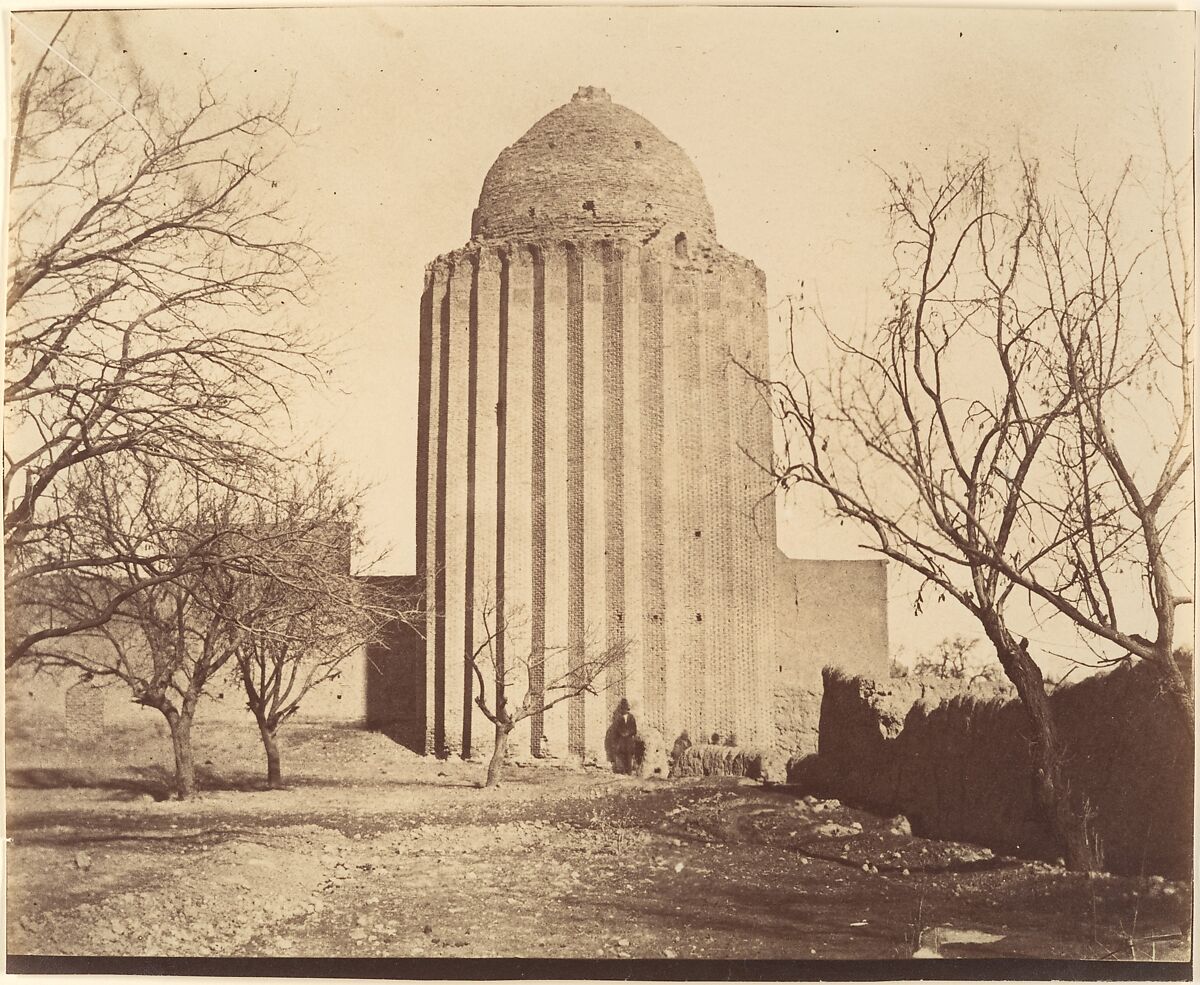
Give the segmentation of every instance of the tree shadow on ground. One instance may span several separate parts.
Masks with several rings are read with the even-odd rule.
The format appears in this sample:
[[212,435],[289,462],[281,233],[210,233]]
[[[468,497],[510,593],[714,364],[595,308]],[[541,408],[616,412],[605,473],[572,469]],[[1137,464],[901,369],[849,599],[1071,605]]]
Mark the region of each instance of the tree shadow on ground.
[[[174,774],[169,768],[161,766],[131,766],[116,775],[78,767],[43,767],[11,768],[5,772],[8,789],[37,789],[56,790],[79,789],[112,791],[118,799],[132,800],[148,795],[159,801],[170,798],[174,793]],[[441,778],[437,780],[396,779],[375,780],[370,783],[331,780],[325,777],[285,776],[283,788],[271,788],[262,774],[247,772],[222,773],[200,765],[196,770],[197,792],[271,792],[278,789],[283,792],[296,788],[322,788],[335,789],[347,787],[382,786],[402,788],[465,789],[478,788],[479,782],[474,779]]]
[[[166,799],[173,794],[175,786],[173,771],[161,766],[127,767],[126,772],[116,775],[100,773],[92,769],[72,767],[38,767],[11,769],[7,771],[6,781],[9,789],[81,789],[104,790],[127,794],[129,799],[149,795],[158,800]],[[224,775],[203,767],[196,767],[196,779],[198,791],[260,791],[268,789],[264,777],[247,773]]]

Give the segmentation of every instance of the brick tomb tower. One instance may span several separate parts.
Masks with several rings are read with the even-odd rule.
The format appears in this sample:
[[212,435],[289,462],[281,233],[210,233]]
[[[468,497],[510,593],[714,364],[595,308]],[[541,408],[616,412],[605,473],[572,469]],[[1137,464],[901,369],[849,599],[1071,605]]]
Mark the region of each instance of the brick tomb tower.
[[510,702],[544,686],[557,653],[565,663],[628,639],[628,651],[598,683],[602,692],[561,703],[516,732],[514,747],[541,755],[543,735],[553,755],[603,756],[605,733],[619,698],[628,697],[641,726],[658,728],[668,747],[685,728],[694,740],[717,731],[747,745],[771,741],[775,626],[775,517],[768,482],[748,454],[764,462],[772,453],[771,415],[730,357],[765,369],[768,349],[764,274],[749,261],[721,248],[701,177],[684,152],[643,117],[611,101],[606,91],[586,86],[501,153],[484,180],[468,244],[428,265],[422,305],[417,538],[426,609],[426,752],[465,754],[491,745],[491,728],[472,703],[476,686],[464,659],[502,618],[509,628],[498,641],[509,667],[532,662],[532,680],[510,689]]

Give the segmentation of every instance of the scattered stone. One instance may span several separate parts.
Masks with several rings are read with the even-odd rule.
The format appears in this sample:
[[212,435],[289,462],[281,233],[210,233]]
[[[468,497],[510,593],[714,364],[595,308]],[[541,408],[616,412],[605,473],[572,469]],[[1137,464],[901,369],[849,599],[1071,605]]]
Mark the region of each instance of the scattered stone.
[[852,837],[861,833],[861,831],[830,821],[819,825],[813,828],[813,833],[820,837],[827,838],[839,838]]
[[663,952],[665,957],[669,959],[673,959],[677,958],[677,952],[671,948],[665,948]]
[[681,861],[675,863],[674,870],[677,874],[682,871],[684,867],[684,863]]
[[91,868],[92,864],[92,859],[90,855],[83,851],[75,853],[74,862],[76,868],[85,871]]
[[902,814],[891,819],[889,823],[889,833],[899,836],[911,836],[912,833],[910,821]]

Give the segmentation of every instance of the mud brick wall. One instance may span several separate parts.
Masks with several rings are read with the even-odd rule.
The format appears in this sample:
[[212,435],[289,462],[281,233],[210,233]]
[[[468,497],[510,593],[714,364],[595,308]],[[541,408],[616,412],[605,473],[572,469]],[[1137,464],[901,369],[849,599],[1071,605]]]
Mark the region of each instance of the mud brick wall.
[[774,693],[775,725],[774,748],[787,757],[800,757],[817,753],[818,748],[820,716],[822,700],[821,692],[807,687],[776,686]]
[[[1051,858],[1059,853],[1035,806],[1029,764],[1029,726],[1020,703],[956,696],[944,701],[928,694],[917,701],[921,686],[896,682],[884,684],[825,671],[818,758],[792,770],[827,795],[886,814],[905,813],[918,835],[976,842],[1005,853]],[[1177,875],[1191,870],[1193,747],[1146,666],[1123,667],[1058,690],[1051,699],[1067,758],[1067,774],[1074,796],[1085,798],[1096,812],[1095,826],[1104,850],[1106,867],[1115,872]]]
[[847,673],[879,679],[888,675],[887,564],[885,560],[790,559],[781,552],[777,554],[774,576],[777,599],[777,643],[780,684],[807,687],[820,693],[822,667],[833,666]]

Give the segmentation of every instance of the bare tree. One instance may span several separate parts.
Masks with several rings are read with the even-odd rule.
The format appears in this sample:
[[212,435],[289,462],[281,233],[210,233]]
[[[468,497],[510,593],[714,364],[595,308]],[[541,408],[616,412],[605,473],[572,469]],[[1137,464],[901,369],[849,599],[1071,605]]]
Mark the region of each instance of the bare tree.
[[[241,571],[264,546],[257,544],[252,552],[241,533],[237,494],[222,486],[203,483],[189,476],[148,467],[141,477],[141,491],[131,516],[128,484],[137,477],[113,460],[95,459],[86,465],[92,515],[107,520],[107,545],[113,556],[133,559],[99,568],[85,566],[57,573],[54,591],[43,604],[51,624],[57,619],[90,629],[44,638],[27,652],[35,668],[72,668],[100,682],[126,685],[136,703],[160,711],[170,728],[175,762],[175,793],[181,800],[191,796],[196,788],[191,733],[196,711],[207,686],[235,654],[239,641],[240,626],[219,602],[234,570]],[[144,559],[151,555],[155,558],[148,579]]]
[[255,528],[271,531],[272,551],[230,581],[227,606],[242,629],[236,655],[236,671],[262,738],[267,764],[267,783],[272,788],[282,787],[278,733],[315,687],[340,677],[345,660],[369,644],[381,640],[390,628],[413,617],[403,603],[351,573],[351,550],[359,540],[360,491],[343,489],[329,466],[319,460],[304,478],[294,479],[291,495],[278,495],[273,503],[257,504]]
[[[1025,560],[998,558],[1002,573],[1110,650],[1099,662],[1112,663],[1132,656],[1152,664],[1188,732],[1194,735],[1194,699],[1190,671],[1178,658],[1175,638],[1177,608],[1192,603],[1194,496],[1191,483],[1193,412],[1193,230],[1191,219],[1192,161],[1173,167],[1163,138],[1160,187],[1138,182],[1130,161],[1110,192],[1084,177],[1078,159],[1072,157],[1073,184],[1062,197],[1037,196],[1030,240],[1046,319],[1058,339],[1049,386],[1071,398],[1070,414],[1061,420],[1045,494],[1030,504],[1031,518],[1053,534],[1048,548]],[[1124,200],[1140,190],[1154,200],[1155,239],[1133,242],[1121,223]]]
[[[295,133],[286,100],[260,107],[231,105],[205,84],[189,99],[173,98],[134,70],[109,78],[70,37],[69,14],[48,45],[33,44],[23,31],[15,48],[6,341],[4,516],[6,591],[32,605],[56,591],[60,573],[114,568],[132,592],[160,585],[164,573],[148,574],[154,560],[81,550],[79,505],[68,480],[90,462],[119,457],[227,484],[268,444],[263,436],[297,380],[314,378],[318,349],[285,315],[285,302],[303,299],[313,254],[284,211],[271,166]],[[6,667],[23,658],[41,641],[95,628],[91,621],[113,614],[101,609],[85,623],[23,624],[24,632],[6,634]]]
[[996,170],[983,158],[950,164],[931,185],[917,172],[888,177],[896,272],[889,285],[894,311],[874,334],[859,341],[829,331],[840,359],[828,386],[820,386],[801,364],[794,320],[788,370],[781,380],[757,379],[783,425],[785,445],[782,462],[765,463],[785,490],[802,483],[826,492],[835,514],[859,522],[872,536],[867,546],[920,575],[917,610],[933,597],[955,600],[978,620],[1030,718],[1032,772],[1038,802],[1071,867],[1092,868],[1097,861],[1089,824],[1090,806],[1073,798],[1041,669],[1023,639],[1009,627],[1014,582],[1003,571],[1042,551],[1026,520],[1040,462],[1074,408],[1074,397],[1045,384],[1057,341],[1051,326],[1036,307],[1022,303],[1024,263],[1037,213],[1037,169],[1024,166],[1008,203],[998,190]]
[[[494,600],[486,592],[476,610],[482,626],[481,640],[466,660],[476,680],[475,703],[494,728],[495,743],[488,766],[485,787],[493,787],[500,782],[510,735],[519,723],[572,698],[585,694],[599,694],[608,687],[607,672],[609,668],[620,666],[631,644],[627,638],[603,648],[588,639],[578,645],[522,650],[514,646],[519,613],[500,617]],[[510,701],[510,692],[521,687],[525,691],[519,702]],[[538,679],[542,682],[540,688],[533,685]],[[497,645],[503,639],[503,648]]]
[[978,637],[971,637],[960,634],[954,634],[941,640],[928,652],[921,655],[912,668],[912,674],[919,678],[932,678],[962,685],[969,690],[977,686],[985,688],[993,694],[1003,693],[1007,684],[999,664],[976,656],[974,652],[981,641]]

